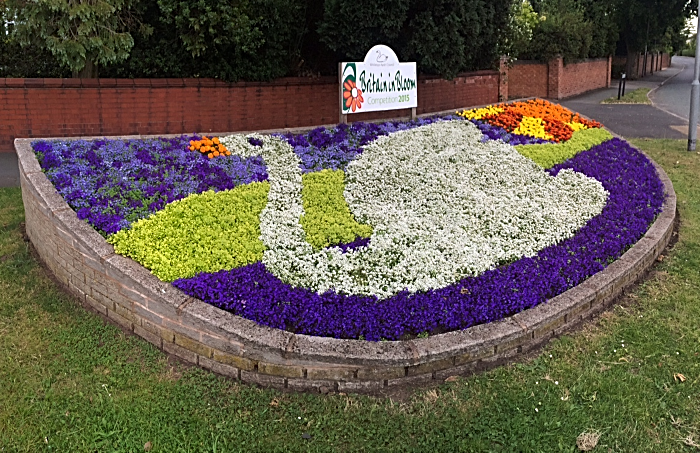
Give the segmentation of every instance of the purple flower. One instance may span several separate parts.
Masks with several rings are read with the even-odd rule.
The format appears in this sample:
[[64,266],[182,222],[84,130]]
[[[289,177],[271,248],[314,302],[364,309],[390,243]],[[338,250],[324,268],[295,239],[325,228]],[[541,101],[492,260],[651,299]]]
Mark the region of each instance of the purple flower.
[[194,193],[200,193],[207,190],[227,190],[239,185],[268,179],[263,160],[258,157],[245,159],[235,156],[208,159],[187,149],[190,139],[198,139],[198,136],[182,136],[175,139],[71,141],[37,141],[32,144],[43,170],[70,206],[83,218],[104,235],[110,234],[129,227],[133,221],[146,217],[160,209],[166,204]]
[[263,144],[262,140],[252,137],[248,139],[248,142],[252,145],[257,147],[261,147]]

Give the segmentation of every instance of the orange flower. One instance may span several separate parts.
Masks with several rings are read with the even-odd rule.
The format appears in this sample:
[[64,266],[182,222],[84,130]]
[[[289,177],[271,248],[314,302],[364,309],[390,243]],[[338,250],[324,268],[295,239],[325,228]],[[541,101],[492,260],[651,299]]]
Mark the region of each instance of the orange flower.
[[579,114],[573,112],[560,105],[545,100],[535,99],[526,101],[507,104],[503,103],[494,106],[503,112],[485,116],[480,120],[503,128],[512,133],[520,124],[523,117],[540,118],[544,123],[545,132],[556,142],[567,141],[572,137],[573,129],[567,123],[578,123],[588,128],[599,128],[603,126],[598,122],[581,118]]
[[351,108],[354,113],[357,109],[361,109],[361,105],[364,100],[362,96],[362,91],[356,86],[355,82],[351,80],[347,80],[343,85],[344,90],[343,93],[343,97],[345,100],[345,108]]
[[230,156],[231,154],[221,142],[218,137],[214,137],[211,139],[205,136],[200,140],[191,140],[189,148],[192,151],[197,151],[205,155],[209,158],[212,158],[227,155],[225,156]]

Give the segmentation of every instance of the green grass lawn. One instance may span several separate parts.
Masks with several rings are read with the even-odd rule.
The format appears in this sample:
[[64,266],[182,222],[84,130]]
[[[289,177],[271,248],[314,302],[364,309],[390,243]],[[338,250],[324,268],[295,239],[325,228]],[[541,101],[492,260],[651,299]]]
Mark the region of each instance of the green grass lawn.
[[[337,452],[379,451],[414,452],[576,452],[576,438],[584,432],[601,434],[595,452],[678,452],[700,450],[700,223],[700,156],[685,151],[685,141],[634,141],[667,170],[675,186],[681,218],[680,239],[647,280],[596,321],[551,343],[534,359],[430,389],[417,390],[401,401],[360,396],[295,394],[242,385],[198,369],[171,363],[159,350],[88,313],[70,297],[61,292],[32,257],[22,235],[23,208],[19,189],[0,189],[0,452],[140,452],[148,441],[152,452],[306,451]],[[686,381],[673,378],[680,373]]]
[[600,103],[607,104],[652,104],[648,97],[648,94],[651,90],[648,88],[639,88],[632,91],[627,92],[618,100],[617,96],[606,99]]

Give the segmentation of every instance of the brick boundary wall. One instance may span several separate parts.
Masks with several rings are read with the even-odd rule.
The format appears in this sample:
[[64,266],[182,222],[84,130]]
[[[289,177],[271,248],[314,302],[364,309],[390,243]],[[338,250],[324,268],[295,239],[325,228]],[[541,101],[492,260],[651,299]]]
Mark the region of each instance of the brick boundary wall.
[[563,66],[559,84],[559,92],[560,98],[565,98],[570,97],[600,88],[606,88],[610,87],[612,58],[606,58],[604,59],[598,59],[588,60],[584,62],[569,64]]
[[[214,131],[245,131],[303,127],[337,123],[339,118],[339,85],[336,77],[286,78],[267,83],[227,83],[212,79],[0,79],[0,152],[13,152],[13,139],[18,138],[177,134],[194,133],[210,133]],[[450,81],[434,77],[418,77],[418,113],[423,114],[498,102],[500,76],[498,71],[478,71],[459,75]],[[348,121],[364,121],[410,115],[410,109],[348,115]]]
[[508,71],[508,86],[510,99],[526,98],[531,97],[546,98],[548,95],[548,64],[535,61],[515,61]]
[[671,183],[664,171],[656,165],[667,195],[662,212],[645,236],[618,260],[584,282],[545,303],[500,321],[467,329],[409,341],[372,342],[315,337],[295,334],[262,326],[218,309],[186,295],[169,284],[162,282],[136,262],[114,253],[114,249],[67,205],[41,170],[28,139],[17,139],[15,143],[19,164],[27,234],[41,259],[50,271],[84,306],[88,306],[164,351],[192,364],[244,382],[299,391],[377,392],[396,386],[408,387],[433,382],[442,382],[446,377],[491,368],[520,356],[606,308],[628,286],[643,276],[670,241],[676,217],[676,197]]
[[[653,71],[654,72],[669,68],[671,64],[672,55],[668,53],[649,53],[647,56],[647,60],[646,73],[649,74]],[[619,72],[626,72],[627,56],[615,56],[613,59],[613,66],[616,73],[614,74],[616,78],[619,78]],[[636,77],[641,77],[642,71],[644,68],[644,53],[637,53],[635,58],[636,62],[633,70],[636,71]]]
[[557,57],[546,63],[535,61],[516,61],[507,69],[508,85],[508,92],[510,99],[537,97],[555,99],[561,99],[573,96],[596,89],[610,87],[612,64],[612,58],[590,59],[565,65],[561,57]]

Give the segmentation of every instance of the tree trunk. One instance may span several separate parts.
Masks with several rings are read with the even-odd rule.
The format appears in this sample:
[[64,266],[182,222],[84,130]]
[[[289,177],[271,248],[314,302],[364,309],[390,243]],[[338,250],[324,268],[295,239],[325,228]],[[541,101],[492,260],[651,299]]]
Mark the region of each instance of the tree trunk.
[[86,60],[85,66],[79,71],[74,70],[72,74],[73,78],[98,78],[98,65],[91,60]]
[[639,74],[638,67],[638,62],[639,56],[638,52],[634,51],[629,45],[626,45],[627,50],[626,73],[627,80],[631,79],[633,80],[638,78]]

